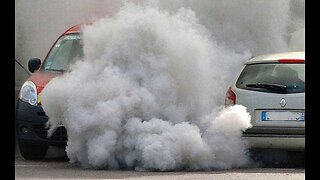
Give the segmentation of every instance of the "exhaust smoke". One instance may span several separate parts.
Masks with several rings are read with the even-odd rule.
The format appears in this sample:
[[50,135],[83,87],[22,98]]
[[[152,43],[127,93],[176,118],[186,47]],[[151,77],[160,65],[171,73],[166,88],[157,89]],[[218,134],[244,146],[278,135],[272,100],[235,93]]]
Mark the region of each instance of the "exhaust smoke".
[[[83,28],[84,57],[70,67],[70,71],[51,80],[41,93],[42,106],[49,117],[50,134],[61,123],[66,127],[68,134],[67,154],[71,163],[78,163],[84,167],[103,169],[113,169],[126,168],[138,170],[157,170],[161,171],[226,169],[247,166],[250,162],[247,152],[246,142],[241,140],[241,132],[250,126],[250,117],[244,106],[238,105],[226,108],[223,107],[225,92],[244,61],[253,55],[259,54],[263,49],[267,52],[277,50],[285,51],[289,49],[282,35],[287,27],[282,25],[276,29],[259,27],[255,28],[254,20],[235,23],[245,32],[242,36],[235,32],[238,27],[232,27],[233,18],[245,11],[228,11],[218,19],[204,19],[202,12],[199,17],[193,0],[191,5],[174,10],[165,8],[165,4],[155,3],[139,6],[128,2],[113,16],[102,18]],[[285,15],[288,8],[272,6],[272,1],[269,5]],[[273,15],[264,14],[262,21],[267,15],[271,24],[278,18]],[[264,42],[270,36],[275,40],[273,46],[269,48],[270,41]],[[257,37],[261,31],[267,31],[263,37]],[[285,17],[280,21],[286,23]],[[248,24],[248,30],[243,26]],[[254,32],[255,36],[248,32]],[[259,3],[256,7],[261,7]]]

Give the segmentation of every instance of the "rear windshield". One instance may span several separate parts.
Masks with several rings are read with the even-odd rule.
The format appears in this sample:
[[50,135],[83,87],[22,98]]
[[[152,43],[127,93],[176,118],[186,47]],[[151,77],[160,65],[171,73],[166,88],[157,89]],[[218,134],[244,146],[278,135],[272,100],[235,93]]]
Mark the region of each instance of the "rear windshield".
[[305,92],[305,64],[299,64],[277,63],[271,63],[267,64],[249,64],[245,66],[238,79],[236,83],[236,87],[249,90],[256,91],[274,93],[301,93]]
[[50,52],[47,58],[44,62],[43,68],[46,70],[57,71],[63,71],[67,70],[68,66],[77,60],[83,57],[83,47],[81,39],[79,34],[69,34],[71,35],[66,35],[60,38],[54,46]]

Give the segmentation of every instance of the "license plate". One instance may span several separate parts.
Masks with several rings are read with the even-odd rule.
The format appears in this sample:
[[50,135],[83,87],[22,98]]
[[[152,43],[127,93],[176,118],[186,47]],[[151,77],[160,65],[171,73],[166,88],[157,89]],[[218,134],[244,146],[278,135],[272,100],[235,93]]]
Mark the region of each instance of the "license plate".
[[262,111],[262,117],[261,115],[262,121],[304,121],[305,113],[306,112],[302,112],[286,111]]

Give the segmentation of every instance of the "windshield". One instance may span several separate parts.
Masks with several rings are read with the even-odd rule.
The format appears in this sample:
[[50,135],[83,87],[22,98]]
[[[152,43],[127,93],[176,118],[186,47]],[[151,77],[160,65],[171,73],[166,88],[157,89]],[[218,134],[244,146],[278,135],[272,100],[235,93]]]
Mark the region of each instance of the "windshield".
[[250,64],[245,67],[239,77],[236,83],[236,87],[249,90],[265,92],[276,93],[300,93],[305,92],[305,64],[272,63],[268,64]]
[[68,66],[73,63],[77,60],[83,57],[83,48],[80,36],[79,34],[69,34],[71,35],[66,35],[60,38],[54,46],[50,52],[46,60],[45,60],[43,68],[46,70],[59,71],[63,71],[67,70]]

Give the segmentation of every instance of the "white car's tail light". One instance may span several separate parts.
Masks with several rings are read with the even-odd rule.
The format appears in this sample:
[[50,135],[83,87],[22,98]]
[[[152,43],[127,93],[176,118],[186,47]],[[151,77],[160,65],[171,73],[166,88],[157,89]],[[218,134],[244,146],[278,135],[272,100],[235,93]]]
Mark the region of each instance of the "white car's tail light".
[[225,101],[225,105],[226,107],[231,106],[236,104],[236,96],[234,92],[232,91],[231,87],[230,87],[227,92],[226,94]]

